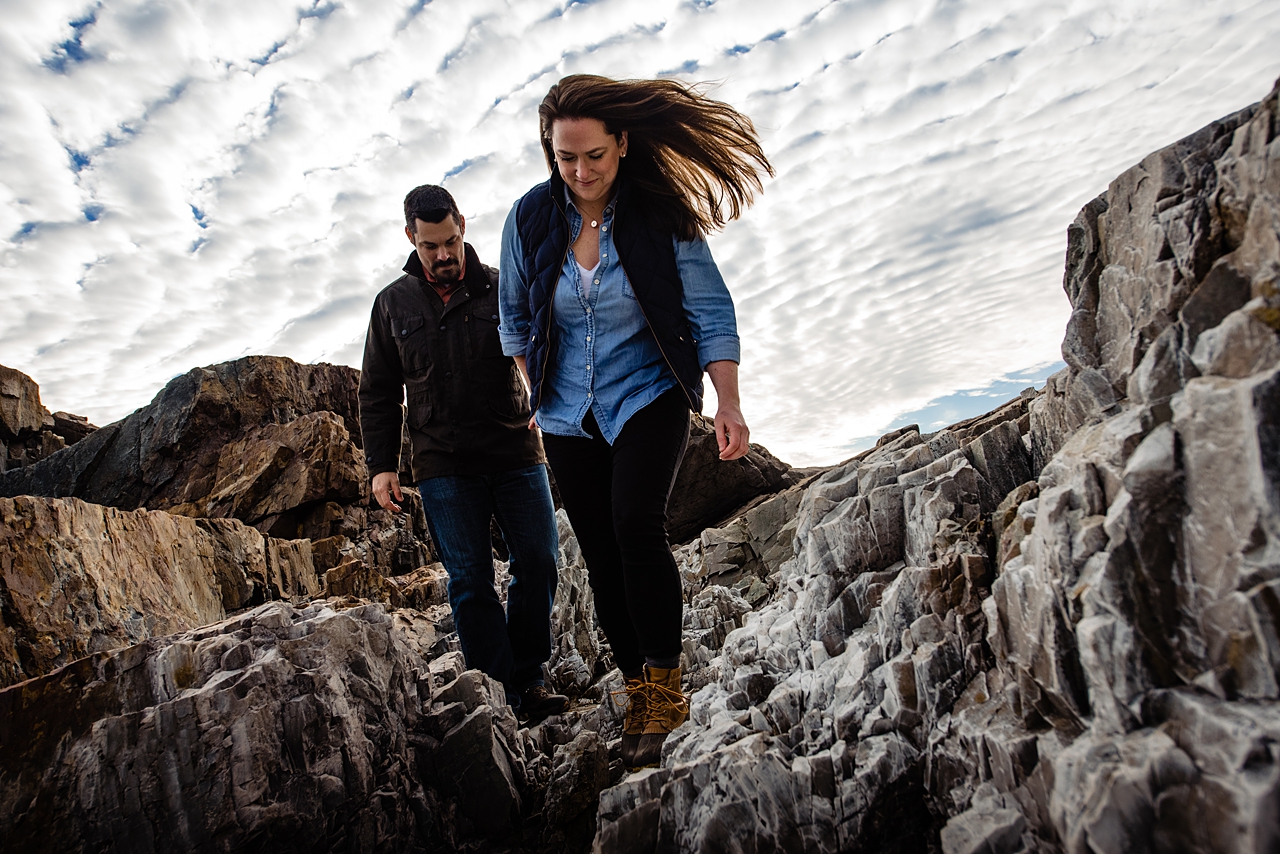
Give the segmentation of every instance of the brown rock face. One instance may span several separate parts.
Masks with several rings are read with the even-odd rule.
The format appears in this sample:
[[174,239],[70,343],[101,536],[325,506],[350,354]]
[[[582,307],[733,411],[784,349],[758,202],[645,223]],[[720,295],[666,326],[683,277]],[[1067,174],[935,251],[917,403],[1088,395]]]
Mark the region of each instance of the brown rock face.
[[307,414],[326,411],[333,413],[347,430],[353,443],[360,448],[357,395],[358,371],[328,364],[302,365],[280,357],[255,356],[192,371],[171,381],[152,402],[121,421],[103,428],[65,451],[33,465],[0,475],[0,495],[29,494],[75,498],[125,509],[163,509],[200,502],[215,491],[223,447],[266,424],[285,425]]
[[0,500],[0,680],[0,687],[46,673],[81,657],[218,621],[227,613],[270,598],[313,595],[319,592],[308,543],[264,539],[257,531],[230,520],[196,520],[149,510],[126,512],[73,500],[21,497]]
[[0,473],[32,464],[53,454],[98,429],[85,418],[63,412],[50,414],[41,403],[38,386],[29,376],[0,364]]
[[213,489],[205,499],[195,505],[199,514],[217,518],[237,518],[264,532],[279,536],[299,535],[310,506],[318,502],[353,503],[368,498],[368,478],[366,465],[339,417],[330,412],[310,413],[284,425],[266,424],[221,447]]
[[39,431],[51,416],[41,403],[38,386],[29,376],[0,364],[0,441],[10,441],[25,434]]

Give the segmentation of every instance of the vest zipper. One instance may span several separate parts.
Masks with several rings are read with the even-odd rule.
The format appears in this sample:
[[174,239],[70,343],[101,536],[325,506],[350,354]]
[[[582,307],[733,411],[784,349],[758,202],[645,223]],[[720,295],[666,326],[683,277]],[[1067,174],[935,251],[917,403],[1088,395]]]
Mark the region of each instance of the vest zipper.
[[[696,411],[694,403],[688,391],[664,350],[657,334],[645,311],[642,300],[636,292],[636,303],[640,310],[664,360],[689,404],[690,411]],[[614,231],[616,240],[618,211],[615,207],[614,220]],[[624,274],[630,279],[626,271],[626,266],[619,254],[619,263],[623,266]]]

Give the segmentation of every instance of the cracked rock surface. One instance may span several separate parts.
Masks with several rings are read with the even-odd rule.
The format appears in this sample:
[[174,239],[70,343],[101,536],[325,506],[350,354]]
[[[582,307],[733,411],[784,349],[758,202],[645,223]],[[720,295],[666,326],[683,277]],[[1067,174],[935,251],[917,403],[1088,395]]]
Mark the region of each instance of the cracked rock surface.
[[[365,507],[348,373],[256,358],[191,372],[136,415],[0,479],[0,505],[0,839],[19,851],[932,852],[964,854],[1277,851],[1280,842],[1280,90],[1142,160],[1083,209],[1069,231],[1064,288],[1073,308],[1062,346],[1067,369],[989,413],[929,434],[904,426],[850,460],[803,478],[761,449],[730,473],[691,456],[674,552],[685,587],[682,663],[691,716],[665,743],[659,767],[626,774],[620,758],[623,680],[597,627],[586,567],[563,513],[549,685],[572,696],[570,711],[527,727],[506,707],[503,686],[464,665],[447,604],[447,574],[433,558],[412,490],[403,517]],[[509,579],[504,549],[495,542],[495,577],[501,596]]]

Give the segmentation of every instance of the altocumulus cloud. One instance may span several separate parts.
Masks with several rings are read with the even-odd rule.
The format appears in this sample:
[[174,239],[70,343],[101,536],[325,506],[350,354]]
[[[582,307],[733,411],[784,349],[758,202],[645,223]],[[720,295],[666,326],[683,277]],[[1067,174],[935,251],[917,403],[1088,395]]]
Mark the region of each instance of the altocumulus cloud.
[[536,104],[558,77],[576,72],[720,82],[715,93],[753,117],[779,174],[748,214],[711,241],[736,300],[744,344],[743,397],[754,438],[796,465],[835,462],[908,412],[965,417],[1054,366],[1068,308],[1060,287],[1066,227],[1081,206],[1142,155],[1262,96],[1279,71],[1277,2],[962,0],[689,0],[517,0],[90,2],[8,0],[0,33],[0,361],[35,376],[49,405],[79,411],[104,424],[145,403],[170,377],[194,367],[257,352],[358,365],[368,307],[410,250],[400,230],[400,198],[416,183],[444,181],[465,208],[470,242],[495,263],[501,223],[514,198],[546,174],[536,139]]

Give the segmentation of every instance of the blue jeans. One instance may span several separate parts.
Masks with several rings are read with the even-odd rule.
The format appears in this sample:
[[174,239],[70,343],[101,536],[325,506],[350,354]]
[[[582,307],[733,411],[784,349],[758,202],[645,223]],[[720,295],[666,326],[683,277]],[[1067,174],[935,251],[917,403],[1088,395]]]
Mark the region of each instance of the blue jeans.
[[[548,478],[544,466],[538,465],[493,474],[440,476],[419,482],[428,528],[449,576],[448,593],[456,628],[467,666],[484,672],[506,685],[508,696],[543,682],[541,666],[551,655],[550,613],[557,583],[558,536]],[[495,590],[490,533],[490,519],[495,517],[510,555],[506,614]]]

